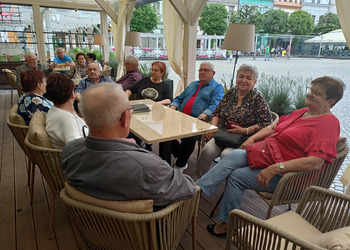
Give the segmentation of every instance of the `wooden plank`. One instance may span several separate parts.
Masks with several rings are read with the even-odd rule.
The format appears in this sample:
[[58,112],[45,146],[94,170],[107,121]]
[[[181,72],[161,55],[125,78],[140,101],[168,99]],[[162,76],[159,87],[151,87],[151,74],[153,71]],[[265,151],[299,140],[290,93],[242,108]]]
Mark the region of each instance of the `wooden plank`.
[[[14,147],[14,155],[17,155],[14,158],[15,182],[15,186],[16,216],[16,240],[18,249],[36,249],[37,247],[35,238],[34,224],[32,214],[32,208],[30,202],[30,194],[29,187],[27,184],[27,178],[26,159],[24,153],[17,142],[15,140]],[[10,131],[7,132],[11,133]]]
[[4,134],[4,127],[6,123],[5,116],[6,118],[6,110],[7,95],[0,97],[0,110],[0,114],[1,147],[1,159],[0,200],[1,213],[0,214],[0,240],[0,249],[16,249],[15,228],[15,217],[14,192],[14,184],[13,161],[13,148],[14,140],[11,133]]

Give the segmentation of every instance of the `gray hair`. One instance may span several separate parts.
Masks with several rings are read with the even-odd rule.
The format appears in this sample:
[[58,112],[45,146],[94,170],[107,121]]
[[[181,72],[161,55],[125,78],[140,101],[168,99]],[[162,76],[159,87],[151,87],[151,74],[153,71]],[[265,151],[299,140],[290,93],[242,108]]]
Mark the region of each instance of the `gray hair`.
[[133,56],[134,55],[130,55],[126,57],[124,61],[126,63],[130,64],[134,66],[138,66],[138,61],[137,57]]
[[214,64],[213,64],[210,62],[202,62],[200,65],[200,66],[205,65],[209,65],[211,69],[211,70],[215,71],[215,69]]
[[26,62],[29,58],[29,57],[33,55],[35,56],[37,55],[31,52],[27,52],[26,54],[25,52],[25,60]]
[[84,119],[86,123],[90,129],[102,129],[110,126],[120,120],[123,114],[129,106],[129,101],[127,96],[119,84],[114,83],[110,82],[103,82],[90,87],[86,90],[83,93],[81,101],[81,108]]
[[259,72],[256,66],[251,65],[247,64],[242,64],[239,68],[237,72],[237,77],[238,75],[241,71],[248,71],[252,73],[254,77],[255,80],[258,80],[259,76]]
[[56,52],[58,52],[58,50],[62,50],[65,51],[65,49],[61,47],[60,47],[56,49]]

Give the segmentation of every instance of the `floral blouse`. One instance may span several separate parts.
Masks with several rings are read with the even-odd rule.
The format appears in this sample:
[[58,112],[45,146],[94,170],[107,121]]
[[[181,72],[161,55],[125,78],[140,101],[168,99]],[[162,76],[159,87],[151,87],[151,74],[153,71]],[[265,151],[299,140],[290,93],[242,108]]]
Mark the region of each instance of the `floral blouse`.
[[77,65],[75,66],[70,68],[70,71],[65,74],[70,78],[73,78],[75,74],[75,73],[79,73],[78,74],[80,77],[82,79],[86,77],[87,77],[87,65],[83,66]]
[[31,94],[25,93],[20,97],[18,105],[17,113],[23,117],[27,125],[29,125],[31,118],[36,111],[37,110],[38,110],[46,115],[46,114],[50,109],[53,105],[51,101],[47,100],[45,97],[35,94]]
[[[227,120],[235,122],[239,124],[244,127],[252,126],[258,124],[260,129],[269,125],[272,123],[272,116],[266,99],[261,92],[254,88],[242,99],[242,105],[239,107],[237,107],[238,99],[238,92],[237,88],[233,88],[228,90],[226,94],[222,99],[215,110],[212,115],[214,117],[219,117],[220,119],[219,127],[226,126]],[[226,120],[222,123],[221,119],[227,106],[232,98],[234,98],[231,105],[226,112]]]

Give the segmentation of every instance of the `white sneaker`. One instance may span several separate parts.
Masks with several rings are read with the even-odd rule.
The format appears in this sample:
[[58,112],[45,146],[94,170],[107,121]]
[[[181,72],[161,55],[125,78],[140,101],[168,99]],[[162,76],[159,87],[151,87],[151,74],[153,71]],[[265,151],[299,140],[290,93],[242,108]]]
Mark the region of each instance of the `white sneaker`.
[[179,167],[175,165],[174,168],[177,169],[182,173],[184,173],[182,172],[188,168],[188,163],[183,167]]

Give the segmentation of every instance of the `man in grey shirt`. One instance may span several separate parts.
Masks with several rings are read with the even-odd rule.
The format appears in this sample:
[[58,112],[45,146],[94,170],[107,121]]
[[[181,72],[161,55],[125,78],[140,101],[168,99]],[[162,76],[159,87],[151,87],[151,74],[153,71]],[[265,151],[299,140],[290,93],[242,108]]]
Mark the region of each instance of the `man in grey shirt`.
[[154,206],[163,206],[174,201],[190,198],[195,194],[196,188],[194,183],[190,177],[171,167],[168,163],[152,153],[139,147],[133,139],[125,139],[129,132],[132,109],[127,96],[120,86],[114,83],[103,82],[90,87],[82,94],[81,105],[82,111],[85,121],[89,128],[89,135],[85,138],[78,139],[70,142],[63,148],[62,157],[62,168],[69,184],[80,191],[97,198],[107,200],[129,200],[154,199]]

